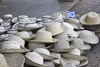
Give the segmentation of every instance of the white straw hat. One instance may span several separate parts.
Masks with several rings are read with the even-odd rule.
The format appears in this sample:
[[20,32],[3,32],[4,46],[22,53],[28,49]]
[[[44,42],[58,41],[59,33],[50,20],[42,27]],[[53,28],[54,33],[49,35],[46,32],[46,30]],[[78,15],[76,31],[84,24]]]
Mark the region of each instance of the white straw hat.
[[50,50],[48,50],[44,48],[37,48],[32,51],[39,53],[45,60],[51,60],[58,59],[58,58],[51,55],[49,51]]
[[0,48],[0,53],[25,53],[31,51],[21,46],[20,43],[13,41],[4,41],[3,43],[2,41],[1,50]]
[[0,53],[0,67],[8,67],[5,59],[4,55]]
[[[52,34],[54,36],[64,32],[65,31],[64,26],[60,26],[62,25],[58,22],[52,22],[47,24],[45,29],[46,31],[50,31]],[[67,29],[67,28],[66,27],[66,29]]]
[[25,41],[21,38],[17,36],[13,35],[9,35],[6,39],[3,40],[13,41],[17,41],[16,42],[20,43],[20,44],[23,48],[25,44]]
[[90,13],[85,14],[80,18],[80,22],[85,25],[93,25],[100,24],[100,15],[95,12],[88,12]]
[[33,42],[44,43],[54,43],[60,40],[56,39],[57,38],[52,38],[52,36],[51,32],[43,30],[38,30],[35,36],[35,39],[34,40],[30,40],[29,42]]
[[88,45],[84,44],[83,40],[79,38],[74,38],[74,39],[71,43],[70,47],[73,48],[77,48],[83,50],[89,50],[91,47]]
[[55,52],[66,52],[72,50],[74,48],[70,48],[69,42],[65,40],[61,40],[59,41],[52,46],[54,47],[49,49],[49,50]]
[[27,65],[36,66],[45,67],[49,67],[44,65],[43,66],[44,61],[42,56],[39,54],[35,52],[28,52],[27,54],[26,52],[25,59],[26,59],[25,62]]
[[1,49],[20,49],[20,44],[18,42],[12,41],[4,41],[3,43],[2,41]]
[[30,37],[29,33],[25,31],[21,31],[23,32],[17,32],[15,35],[25,40],[29,40],[35,37],[33,36],[34,37]]
[[74,27],[70,24],[66,22],[63,22],[63,25],[67,27],[69,29],[66,30],[68,35],[69,35],[73,34],[74,30]]
[[5,58],[7,63],[7,67],[24,67],[25,57],[24,58],[23,54],[17,53],[10,53],[6,54],[3,54]]
[[46,48],[45,44],[43,43],[28,43],[28,49],[32,50],[32,51],[37,48]]
[[93,44],[97,44],[99,41],[98,37],[92,32],[87,30],[82,30],[80,33],[79,37],[86,43]]
[[64,53],[60,54],[63,55],[61,56],[67,59],[77,60],[81,61],[79,60],[86,60],[88,58],[84,56],[80,56],[80,50],[76,48],[74,49],[67,54],[68,53]]
[[63,40],[67,40],[68,42],[69,38],[67,32],[67,31],[64,32],[56,36],[54,36],[58,39]]

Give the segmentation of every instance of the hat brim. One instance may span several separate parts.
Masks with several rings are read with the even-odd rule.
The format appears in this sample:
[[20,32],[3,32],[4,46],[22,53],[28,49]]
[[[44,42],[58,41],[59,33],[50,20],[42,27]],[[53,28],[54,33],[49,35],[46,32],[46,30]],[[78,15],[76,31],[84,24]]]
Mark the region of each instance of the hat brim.
[[58,59],[58,58],[51,55],[47,55],[42,53],[38,53],[46,60],[54,60]]
[[87,44],[84,44],[84,47],[80,48],[79,48],[74,45],[70,45],[71,48],[77,48],[81,50],[87,50],[91,49],[91,46]]
[[88,64],[88,59],[80,61],[80,64],[76,66],[82,67],[80,66],[84,66]]
[[50,51],[57,52],[67,52],[73,50],[75,48],[69,48],[67,49],[49,49]]
[[96,25],[100,24],[100,14],[98,14],[99,18],[98,22],[94,23],[96,22],[92,23],[89,23],[85,21],[86,17],[87,14],[84,14],[80,19],[81,24],[86,25]]
[[0,53],[25,53],[31,51],[29,50],[25,48],[26,49],[0,49]]
[[[82,66],[86,66],[84,65],[88,64],[88,59],[84,59],[86,60],[82,60],[81,59],[80,64],[77,62],[75,63],[79,64],[79,65],[75,65],[79,67]],[[65,61],[65,63],[69,63],[70,62],[70,60],[62,57],[61,59]],[[73,61],[74,60],[71,60],[72,63]],[[75,62],[76,61],[74,61],[74,62]]]
[[59,39],[53,38],[52,37],[52,41],[41,40],[37,40],[33,39],[35,40],[30,40],[29,42],[41,43],[54,43],[59,41]]
[[96,44],[100,41],[99,40],[98,38],[95,34],[92,41],[90,41],[86,39],[81,38],[85,43],[92,44]]
[[63,57],[67,59],[77,60],[81,61],[79,60],[84,60],[88,58],[85,56],[74,55],[70,54],[63,53],[61,54],[62,56]]
[[44,67],[50,67],[45,65],[39,64],[35,62],[30,59],[29,60],[26,56],[25,59],[25,64],[33,66]]

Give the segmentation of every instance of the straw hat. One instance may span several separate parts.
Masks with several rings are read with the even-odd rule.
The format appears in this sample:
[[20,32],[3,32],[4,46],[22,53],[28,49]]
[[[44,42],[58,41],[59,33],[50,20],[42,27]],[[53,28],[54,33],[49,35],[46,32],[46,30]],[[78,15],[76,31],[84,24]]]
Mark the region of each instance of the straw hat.
[[55,13],[51,15],[51,19],[55,21],[56,22],[63,22],[64,21],[63,18],[62,14],[61,14],[58,12]]
[[92,47],[89,45],[84,44],[83,40],[79,38],[74,38],[74,39],[71,43],[70,47],[73,48],[77,48],[83,50],[88,50]]
[[59,41],[52,46],[54,47],[49,49],[49,50],[55,52],[66,52],[72,50],[74,48],[70,48],[69,42],[65,40],[61,40]]
[[68,53],[64,53],[60,54],[63,55],[61,56],[67,59],[77,60],[81,61],[82,60],[86,60],[88,58],[84,56],[80,56],[80,50],[76,48],[72,50],[67,54]]
[[12,41],[4,41],[3,43],[2,41],[1,50],[0,48],[0,53],[25,53],[29,51],[31,51],[21,46],[20,45],[18,42]]
[[65,61],[67,60],[67,64],[68,62],[71,63],[72,63],[78,66],[83,66],[87,64],[88,62],[88,58],[84,56],[80,56],[80,50],[76,48],[74,49],[67,54],[65,53],[60,54],[62,55],[62,57],[66,58]]
[[69,40],[69,38],[67,32],[68,31],[66,31],[54,37],[58,38],[56,39],[65,40]]
[[19,43],[20,43],[20,44],[23,48],[25,44],[25,41],[21,38],[17,36],[13,35],[9,35],[6,39],[3,40],[11,41],[15,41]]
[[46,48],[45,44],[41,43],[28,43],[28,49],[32,50],[32,51],[37,48]]
[[[33,42],[46,43],[54,43],[60,40],[56,39],[57,38],[52,38],[52,36],[51,32],[43,30],[38,30],[35,36],[35,39],[34,40],[30,40],[29,42]],[[44,38],[44,36],[45,36],[45,37]]]
[[79,37],[86,43],[93,44],[97,44],[99,41],[98,37],[92,32],[87,30],[82,30],[80,33]]
[[23,54],[17,53],[11,53],[9,54],[4,54],[5,60],[6,58],[7,66],[8,67],[24,67],[25,57],[24,58]]
[[17,32],[15,35],[25,40],[29,40],[35,37],[30,37],[29,33],[25,31],[20,31],[22,32]]
[[50,31],[52,34],[54,36],[64,32],[65,30],[63,25],[63,28],[59,22],[52,22],[47,24],[45,29],[46,31]]
[[68,35],[69,35],[73,34],[74,28],[72,25],[66,22],[63,22],[63,25],[67,27],[69,29],[66,30]]
[[40,54],[39,54],[35,52],[28,52],[27,54],[26,52],[25,59],[26,59],[25,62],[27,65],[35,66],[44,67],[49,67],[42,64],[44,63],[43,58]]
[[5,59],[4,55],[0,53],[0,67],[8,67]]
[[18,42],[12,41],[4,41],[3,43],[2,41],[1,49],[20,49],[20,44]]
[[32,51],[39,53],[45,60],[53,60],[58,58],[53,56],[52,56],[49,51],[50,50],[48,50],[44,48],[37,48]]
[[3,15],[2,18],[5,19],[11,19],[13,17],[12,14],[5,14],[7,15]]
[[81,15],[80,21],[82,24],[87,25],[95,25],[100,24],[100,15],[95,12],[90,12],[86,14],[85,13],[82,17]]

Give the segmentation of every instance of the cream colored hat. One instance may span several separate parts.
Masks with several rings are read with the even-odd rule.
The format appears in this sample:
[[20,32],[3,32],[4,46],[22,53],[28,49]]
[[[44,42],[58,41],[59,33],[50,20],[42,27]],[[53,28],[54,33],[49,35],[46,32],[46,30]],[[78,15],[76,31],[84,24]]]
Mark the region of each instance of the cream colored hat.
[[70,48],[69,42],[65,40],[61,40],[59,41],[52,46],[54,47],[49,49],[49,50],[55,52],[67,52],[73,49],[74,48]]
[[28,65],[34,66],[45,67],[49,67],[44,65],[43,66],[44,61],[42,56],[39,54],[35,52],[28,52],[27,54],[26,52],[25,59],[26,57],[25,63]]
[[43,30],[38,30],[35,36],[35,39],[34,40],[30,40],[29,42],[33,42],[46,43],[54,43],[60,40],[56,39],[57,38],[52,38],[52,36],[51,32]]
[[21,46],[20,45],[18,42],[12,41],[4,41],[3,43],[2,41],[1,50],[0,48],[0,53],[25,53],[31,51]]
[[97,44],[99,41],[98,37],[92,32],[87,30],[82,30],[80,33],[79,37],[86,43],[93,44]]
[[63,25],[63,28],[59,22],[52,22],[47,24],[45,29],[46,31],[50,31],[52,34],[54,36],[64,32],[65,30]]
[[8,67],[5,59],[4,55],[0,53],[0,67]]
[[72,50],[67,54],[68,53],[64,53],[60,54],[63,55],[61,56],[67,59],[77,60],[81,61],[79,60],[86,60],[88,58],[84,56],[80,56],[80,50],[76,48]]
[[23,54],[17,53],[11,53],[9,54],[4,54],[5,60],[6,58],[7,66],[8,67],[24,67],[25,57],[24,58]]
[[55,57],[50,54],[49,50],[48,50],[44,48],[37,48],[32,51],[39,53],[44,59],[49,60],[53,60],[58,58],[56,57]]
[[37,48],[46,48],[45,44],[43,43],[28,43],[28,49],[32,50],[32,51]]
[[89,45],[84,44],[83,40],[79,38],[74,38],[74,39],[71,43],[70,47],[73,48],[77,48],[83,50],[87,50],[91,49],[91,46]]
[[25,41],[21,38],[17,36],[13,35],[9,35],[6,39],[3,40],[14,41],[20,43],[20,44],[23,48],[25,44]]
[[100,15],[95,12],[88,12],[90,13],[85,14],[80,18],[80,22],[85,25],[93,25],[100,24]]
[[64,53],[60,54],[63,55],[61,56],[65,58],[64,61],[68,63],[68,62],[71,63],[75,64],[77,66],[83,66],[87,64],[88,62],[88,58],[84,56],[80,56],[80,50],[76,48],[74,49],[67,54],[62,54]]
[[30,37],[29,33],[25,31],[21,31],[23,32],[17,32],[15,35],[25,40],[29,40],[35,37],[33,36],[34,37]]

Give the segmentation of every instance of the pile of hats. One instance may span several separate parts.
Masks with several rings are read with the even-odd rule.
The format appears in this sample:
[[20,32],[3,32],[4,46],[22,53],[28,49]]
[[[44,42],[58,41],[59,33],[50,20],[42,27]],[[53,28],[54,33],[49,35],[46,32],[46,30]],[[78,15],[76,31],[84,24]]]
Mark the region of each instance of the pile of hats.
[[[85,54],[87,54],[91,48],[93,44],[97,44],[99,41],[98,37],[96,36],[94,32],[87,30],[84,29],[80,23],[78,15],[76,18],[70,18],[66,19],[67,15],[66,11],[61,11],[63,12],[57,12],[51,15],[52,16],[47,15],[42,17],[43,18],[34,18],[36,17],[30,18],[26,15],[20,15],[17,17],[13,17],[11,14],[3,15],[1,20],[0,18],[0,53],[2,53],[0,57],[2,60],[0,63],[0,67],[24,67],[24,62],[25,64],[25,65],[39,67],[80,67],[85,65],[88,64],[88,57],[85,56]],[[6,66],[3,66],[4,65]]]
[[98,37],[100,37],[100,33],[99,35],[100,31],[99,29],[100,27],[100,14],[98,14],[95,12],[90,12],[86,14],[85,13],[82,17],[81,15],[80,22],[83,26],[85,29],[95,32]]

